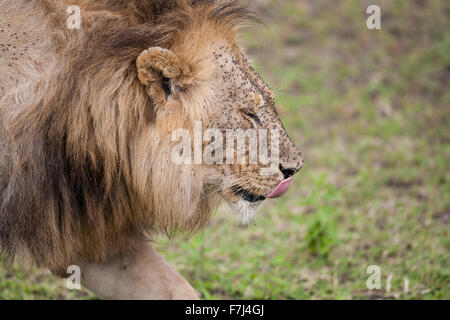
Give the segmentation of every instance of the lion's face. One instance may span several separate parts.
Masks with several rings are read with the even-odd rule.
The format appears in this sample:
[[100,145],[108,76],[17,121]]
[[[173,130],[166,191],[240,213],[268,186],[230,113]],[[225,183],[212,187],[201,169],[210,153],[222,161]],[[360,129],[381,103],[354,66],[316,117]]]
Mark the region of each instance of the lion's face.
[[[245,149],[240,149],[244,156],[243,162],[239,162],[238,158],[239,146],[237,141],[224,146],[225,150],[229,151],[231,144],[235,155],[233,163],[227,162],[225,152],[223,164],[217,164],[215,168],[221,179],[221,193],[236,213],[246,222],[267,197],[279,197],[287,191],[292,176],[300,170],[303,164],[302,154],[295,144],[289,137],[279,118],[275,105],[274,96],[272,92],[250,65],[241,50],[235,45],[223,45],[213,52],[216,67],[214,79],[216,89],[215,111],[207,128],[217,128],[221,130],[226,141],[228,137],[226,131],[234,133],[236,137],[246,138],[245,143]],[[266,151],[271,163],[264,162],[259,156]],[[279,146],[272,138],[279,134]],[[278,152],[278,158],[275,157]]]
[[[201,164],[207,172],[204,179],[204,184],[209,186],[208,190],[217,191],[229,204],[245,224],[266,198],[276,198],[285,193],[289,187],[293,175],[301,169],[303,161],[301,152],[289,137],[279,118],[275,105],[273,93],[252,68],[238,46],[227,39],[206,45],[202,57],[190,58],[186,54],[189,50],[183,49],[184,56],[176,54],[172,51],[159,48],[152,48],[143,53],[138,60],[139,79],[147,86],[147,91],[153,98],[157,109],[171,109],[170,115],[187,113],[186,120],[191,120],[191,125],[196,110],[209,110],[195,120],[201,120],[203,144],[202,152],[203,160]],[[237,141],[241,139],[242,145]]]

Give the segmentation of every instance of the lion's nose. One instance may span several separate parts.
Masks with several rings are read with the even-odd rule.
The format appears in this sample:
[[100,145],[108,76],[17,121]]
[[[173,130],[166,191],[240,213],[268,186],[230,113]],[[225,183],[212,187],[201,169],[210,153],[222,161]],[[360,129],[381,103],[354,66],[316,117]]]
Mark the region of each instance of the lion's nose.
[[303,166],[304,162],[302,158],[300,161],[295,163],[281,164],[280,163],[279,168],[282,173],[284,177],[284,179],[287,179],[293,176],[298,172],[300,171]]

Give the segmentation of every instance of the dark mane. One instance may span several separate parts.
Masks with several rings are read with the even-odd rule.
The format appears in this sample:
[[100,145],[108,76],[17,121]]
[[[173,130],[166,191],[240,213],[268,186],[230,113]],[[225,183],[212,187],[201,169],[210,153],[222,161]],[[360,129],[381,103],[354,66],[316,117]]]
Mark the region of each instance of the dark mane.
[[[229,27],[238,27],[245,23],[252,21],[258,22],[258,18],[249,8],[245,2],[234,0],[229,1],[217,0],[192,0],[188,1],[178,0],[158,0],[154,1],[132,1],[138,10],[135,18],[142,14],[144,18],[139,25],[133,24],[128,28],[122,29],[113,28],[107,37],[109,40],[105,44],[114,48],[136,49],[136,53],[151,46],[170,47],[171,42],[177,35],[181,33],[199,20],[209,20],[213,21],[217,24]],[[205,10],[198,10],[199,6]],[[206,14],[199,16],[199,13]]]

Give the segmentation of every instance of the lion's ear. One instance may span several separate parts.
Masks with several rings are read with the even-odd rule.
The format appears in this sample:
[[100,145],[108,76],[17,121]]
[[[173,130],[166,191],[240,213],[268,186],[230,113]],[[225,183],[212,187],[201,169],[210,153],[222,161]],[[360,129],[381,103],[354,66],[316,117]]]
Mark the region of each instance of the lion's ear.
[[137,59],[136,62],[139,80],[147,88],[147,92],[151,97],[157,107],[164,105],[172,92],[175,83],[180,87],[182,87],[183,79],[189,78],[190,70],[189,66],[182,61],[175,53],[169,50],[158,47],[153,47],[142,52]]

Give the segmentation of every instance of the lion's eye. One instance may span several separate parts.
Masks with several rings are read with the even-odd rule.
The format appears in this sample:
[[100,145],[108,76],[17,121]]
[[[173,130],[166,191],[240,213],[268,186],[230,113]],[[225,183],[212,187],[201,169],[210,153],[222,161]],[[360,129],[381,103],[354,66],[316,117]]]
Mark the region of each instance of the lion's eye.
[[245,116],[255,121],[258,125],[262,125],[262,123],[258,116],[254,113],[248,110],[244,110],[243,112]]

